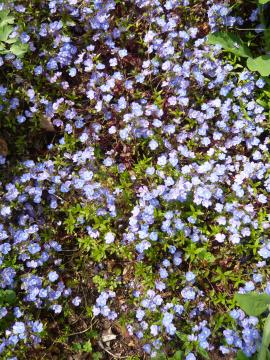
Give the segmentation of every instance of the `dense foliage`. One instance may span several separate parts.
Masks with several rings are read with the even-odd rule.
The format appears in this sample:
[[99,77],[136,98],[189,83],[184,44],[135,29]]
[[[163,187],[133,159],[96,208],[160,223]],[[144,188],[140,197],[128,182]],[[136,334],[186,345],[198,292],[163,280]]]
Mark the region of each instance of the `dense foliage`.
[[269,1],[231,2],[195,0],[16,0],[0,4],[0,113],[0,354],[1,359],[66,359],[75,354],[91,359],[193,359],[248,358],[259,352],[259,360],[267,360],[270,338],[270,320],[264,321],[270,303],[269,260],[270,256],[269,223],[270,164],[269,145],[270,64],[268,22]]

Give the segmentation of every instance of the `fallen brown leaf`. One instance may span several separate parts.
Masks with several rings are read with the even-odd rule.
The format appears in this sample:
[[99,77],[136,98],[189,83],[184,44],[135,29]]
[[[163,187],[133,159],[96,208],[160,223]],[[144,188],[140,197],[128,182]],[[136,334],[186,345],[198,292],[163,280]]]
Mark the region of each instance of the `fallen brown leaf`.
[[0,138],[0,155],[5,156],[7,156],[8,152],[8,147],[6,141],[2,138]]
[[44,117],[40,120],[40,124],[41,128],[45,129],[46,131],[53,132],[55,131],[55,129],[50,119],[46,117]]

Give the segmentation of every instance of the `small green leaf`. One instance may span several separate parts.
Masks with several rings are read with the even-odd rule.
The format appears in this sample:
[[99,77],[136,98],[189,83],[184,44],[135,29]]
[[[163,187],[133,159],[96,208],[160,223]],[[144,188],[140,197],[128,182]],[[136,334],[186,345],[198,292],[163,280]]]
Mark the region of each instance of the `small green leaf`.
[[219,45],[225,50],[235,54],[235,55],[243,57],[251,57],[252,55],[248,47],[242,40],[240,37],[232,33],[222,32],[215,32],[217,33],[209,34],[208,37],[208,43],[212,44],[213,45]]
[[270,344],[270,313],[267,318],[264,325],[262,342],[260,351],[258,355],[258,360],[267,360],[268,356],[268,348]]
[[242,350],[239,350],[237,353],[236,359],[234,360],[257,360],[257,357],[255,353],[255,355],[251,357],[247,357]]
[[82,347],[80,343],[74,343],[72,346],[72,348],[76,351],[81,351]]
[[173,355],[174,356],[169,359],[173,360],[182,360],[183,356],[183,352],[179,350],[180,351],[178,351]]
[[249,293],[247,294],[237,294],[235,295],[235,299],[237,303],[246,314],[250,316],[258,316],[267,310],[268,306],[270,303],[270,296],[266,294]]
[[161,353],[157,354],[157,356],[153,359],[156,360],[166,360],[167,358],[165,354]]
[[90,339],[89,341],[85,342],[83,345],[82,349],[83,351],[88,353],[92,353],[92,349],[93,351],[92,346]]
[[270,0],[259,0],[259,4],[262,5],[266,4],[270,2]]
[[26,44],[16,43],[11,46],[10,51],[15,55],[19,57],[21,57],[27,52],[29,48],[28,44]]
[[270,74],[270,55],[264,55],[253,59],[254,58],[248,58],[247,60],[247,64],[248,68],[252,71],[257,71],[259,72],[261,76],[269,76]]
[[3,25],[5,26],[0,26],[0,41],[6,42],[7,41],[9,36],[12,32],[13,31],[13,27],[9,25]]
[[15,19],[13,16],[9,16],[10,11],[8,10],[4,10],[0,11],[0,27],[8,24],[13,24]]
[[4,294],[4,302],[10,305],[14,304],[16,300],[16,293],[12,290],[6,290]]
[[237,353],[236,359],[234,360],[249,360],[250,358],[245,355],[243,351],[239,350]]
[[11,305],[15,303],[16,301],[16,293],[12,290],[1,290],[0,293],[0,305],[4,305],[3,304],[7,305]]
[[207,360],[210,360],[210,358],[207,351],[204,349],[200,347],[199,347],[197,351],[198,351],[199,355],[201,355],[201,357]]
[[18,38],[16,37],[14,38],[10,38],[5,41],[5,43],[10,44],[12,44],[18,41]]
[[100,360],[104,357],[103,356],[100,352],[96,352],[92,354],[92,359],[95,360]]

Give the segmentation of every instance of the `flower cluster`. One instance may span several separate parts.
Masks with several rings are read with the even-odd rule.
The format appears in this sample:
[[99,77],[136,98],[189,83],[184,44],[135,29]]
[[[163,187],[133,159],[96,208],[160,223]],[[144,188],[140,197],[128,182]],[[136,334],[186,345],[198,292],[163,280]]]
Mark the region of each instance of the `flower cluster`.
[[223,331],[224,336],[226,341],[227,346],[221,346],[220,349],[223,354],[229,354],[232,348],[237,349],[242,349],[247,356],[250,356],[256,352],[256,349],[261,340],[259,332],[257,328],[258,320],[256,317],[245,317],[243,310],[233,310],[230,314],[232,318],[236,320],[238,325],[241,330],[241,334],[237,331],[229,329]]
[[[201,16],[199,21],[195,15],[198,5],[189,0],[145,0],[115,1],[52,0],[39,2],[42,10],[34,20],[29,2],[11,3],[1,6],[13,11],[26,25],[16,29],[22,42],[30,46],[24,58],[9,54],[0,57],[0,66],[10,71],[14,87],[6,79],[0,87],[1,113],[9,121],[0,127],[5,133],[14,127],[23,133],[42,128],[50,140],[37,157],[23,158],[14,166],[10,157],[0,154],[0,163],[4,178],[0,185],[0,297],[6,298],[0,308],[0,317],[7,320],[5,329],[1,333],[0,354],[15,350],[22,344],[38,346],[45,325],[33,309],[42,309],[63,317],[63,308],[69,306],[73,309],[86,305],[80,294],[81,289],[91,290],[91,310],[93,317],[101,316],[112,322],[122,321],[145,353],[153,357],[164,350],[166,342],[184,349],[186,360],[193,360],[200,354],[217,349],[216,339],[220,337],[219,349],[224,355],[242,349],[248,357],[254,353],[259,342],[258,319],[246,317],[241,310],[233,309],[224,325],[221,308],[236,289],[243,293],[261,289],[267,273],[267,260],[270,256],[268,199],[270,191],[269,128],[263,102],[259,97],[267,85],[265,81],[243,67],[234,67],[232,60],[223,58],[220,46],[208,45],[207,34],[223,27],[242,26],[245,22],[241,17],[232,15],[228,4],[208,0],[207,9],[198,0]],[[86,281],[71,282],[78,276],[76,266],[84,266],[88,270]],[[71,251],[70,247],[78,247],[79,264],[74,257],[72,267],[64,252]],[[247,21],[256,22],[256,9]],[[7,180],[5,169],[15,169]],[[214,320],[218,318],[221,325],[217,330]]]

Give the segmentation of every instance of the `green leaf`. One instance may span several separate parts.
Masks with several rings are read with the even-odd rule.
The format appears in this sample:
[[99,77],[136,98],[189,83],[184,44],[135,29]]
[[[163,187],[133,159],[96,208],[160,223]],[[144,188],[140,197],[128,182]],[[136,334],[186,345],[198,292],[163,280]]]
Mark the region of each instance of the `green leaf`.
[[264,37],[263,35],[265,46],[265,52],[266,52],[270,51],[270,31],[269,31],[270,29],[267,29],[267,31],[264,31]]
[[99,360],[103,358],[103,356],[100,352],[96,352],[92,354],[92,359],[95,360]]
[[173,355],[174,356],[169,359],[173,360],[182,360],[183,354],[183,352],[179,350],[180,351],[178,351]]
[[239,350],[237,353],[237,355],[236,360],[249,360],[250,358],[246,356],[243,352],[244,351]]
[[156,360],[166,360],[167,358],[165,354],[161,353],[157,354],[157,356],[153,359]]
[[0,293],[0,305],[6,304],[7,305],[11,305],[15,303],[16,301],[16,293],[12,290],[1,290]]
[[12,44],[18,41],[18,38],[16,37],[14,38],[10,38],[5,41],[5,43],[10,44]]
[[270,0],[259,0],[259,4],[261,5],[268,4],[266,3],[270,2]]
[[247,357],[242,350],[240,350],[237,352],[236,359],[234,360],[257,360],[257,357],[255,353],[255,355],[251,357]]
[[267,318],[264,325],[262,342],[260,351],[258,355],[258,360],[267,360],[268,356],[268,348],[270,344],[270,313]]
[[14,17],[9,15],[10,11],[8,10],[3,10],[1,11],[0,12],[0,26],[3,26],[9,24],[13,24],[15,19]]
[[18,43],[17,44],[13,44],[10,49],[11,52],[15,55],[19,57],[21,57],[27,52],[29,48],[28,44],[24,44]]
[[90,340],[88,340],[88,341],[84,343],[82,349],[83,351],[88,353],[92,353],[92,345]]
[[16,302],[16,293],[12,290],[6,290],[4,295],[4,299],[5,303],[12,305],[13,304]]
[[210,358],[207,351],[204,349],[200,347],[199,346],[198,350],[197,350],[199,355],[201,355],[201,357],[205,359],[210,360]]
[[250,316],[258,316],[267,310],[268,306],[270,303],[270,296],[266,294],[249,293],[247,294],[237,294],[235,295],[235,299],[237,303],[246,314]]
[[5,26],[0,26],[0,41],[6,42],[7,41],[9,36],[12,32],[13,31],[13,27],[9,25],[3,25]]
[[261,76],[269,76],[270,74],[270,55],[264,55],[253,59],[254,58],[248,58],[247,60],[247,64],[248,68],[252,71],[257,71],[259,72]]
[[225,50],[235,54],[235,55],[243,57],[251,57],[252,55],[247,45],[242,41],[240,37],[232,33],[222,32],[215,32],[217,33],[209,34],[208,37],[208,43],[209,43],[213,45],[219,45]]

